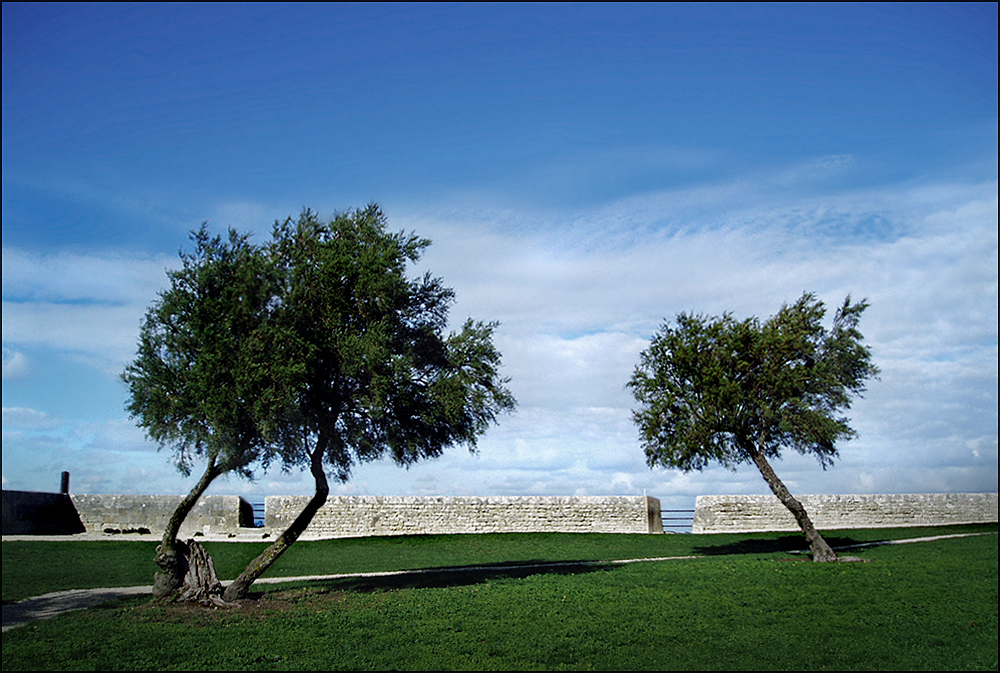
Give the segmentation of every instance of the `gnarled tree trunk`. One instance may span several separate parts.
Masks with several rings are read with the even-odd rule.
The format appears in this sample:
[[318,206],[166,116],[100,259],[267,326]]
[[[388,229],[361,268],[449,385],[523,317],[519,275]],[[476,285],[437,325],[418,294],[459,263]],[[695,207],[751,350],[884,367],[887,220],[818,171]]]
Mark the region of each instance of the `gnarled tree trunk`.
[[195,486],[181,501],[172,515],[164,532],[161,544],[157,549],[156,564],[159,568],[154,577],[153,596],[163,599],[171,596],[180,589],[190,568],[189,554],[190,547],[176,538],[179,529],[188,514],[211,483],[224,470],[218,469],[214,456],[210,461],[204,473]]
[[826,562],[839,560],[837,555],[814,527],[804,507],[788,490],[770,466],[762,451],[754,449],[751,453],[751,457],[774,494],[792,513],[810,545],[814,562]]
[[238,607],[238,604],[227,603],[222,599],[223,587],[217,576],[212,559],[202,545],[190,538],[185,542],[178,541],[178,547],[185,547],[185,556],[188,566],[177,600],[179,602],[197,602],[207,606],[224,607]]
[[322,436],[310,456],[310,469],[315,481],[315,493],[303,510],[275,542],[249,564],[242,574],[227,587],[223,595],[225,601],[230,602],[246,598],[250,587],[299,537],[306,529],[316,513],[326,502],[329,492],[329,486],[323,467],[323,459],[326,443]]

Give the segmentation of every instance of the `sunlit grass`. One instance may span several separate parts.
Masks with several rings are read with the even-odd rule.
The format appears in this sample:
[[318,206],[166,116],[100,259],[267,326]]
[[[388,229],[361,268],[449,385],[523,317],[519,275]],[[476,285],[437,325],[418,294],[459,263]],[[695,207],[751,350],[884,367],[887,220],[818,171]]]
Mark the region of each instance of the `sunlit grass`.
[[[780,550],[796,540],[785,536],[515,536],[497,535],[367,539],[304,544],[288,574],[385,569],[409,562],[425,567],[482,564],[485,555],[496,562],[709,554],[703,558],[614,566],[513,569],[501,567],[385,578],[354,578],[272,586],[243,610],[221,611],[151,605],[146,598],[37,622],[3,634],[3,669],[215,669],[238,670],[299,669],[475,669],[480,670],[663,669],[997,669],[997,535],[871,548],[854,552],[870,563],[813,564]],[[902,537],[895,531],[846,531],[830,537],[857,540]],[[236,565],[242,545],[215,545],[211,550]],[[4,543],[4,583],[15,555]],[[903,529],[904,537],[932,532]]]
[[[806,549],[802,535],[783,533],[723,535],[541,534],[530,534],[438,535],[357,538],[298,542],[266,573],[268,577],[283,577],[506,563],[593,560]],[[115,586],[139,586],[152,584],[157,542],[124,540],[56,542],[8,540],[2,544],[2,598],[5,603],[58,590]],[[831,544],[837,545],[947,533],[997,530],[996,524],[926,528],[877,529],[824,532]],[[205,542],[221,579],[233,579],[268,543]]]
[[[221,611],[155,606],[143,600],[34,623],[3,634],[3,668],[176,669],[475,669],[479,670],[580,669],[817,669],[997,669],[997,539],[996,535],[876,548],[856,552],[870,563],[813,564],[782,552],[744,553],[618,566],[524,570],[493,569],[387,578],[327,580],[289,587],[275,586],[244,610]],[[705,537],[683,536],[674,545],[704,543]]]

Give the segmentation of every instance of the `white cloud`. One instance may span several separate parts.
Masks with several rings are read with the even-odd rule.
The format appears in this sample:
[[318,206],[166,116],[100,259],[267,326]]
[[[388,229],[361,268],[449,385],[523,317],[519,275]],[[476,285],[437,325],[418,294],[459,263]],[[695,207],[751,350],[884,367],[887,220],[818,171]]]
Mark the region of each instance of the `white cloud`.
[[27,408],[17,407],[2,407],[2,422],[4,428],[17,428],[33,430],[47,429],[51,429],[58,426],[62,421],[56,417],[46,413]]
[[13,351],[6,348],[3,349],[2,380],[15,380],[20,379],[26,376],[30,369],[27,357],[21,351]]
[[149,303],[166,283],[165,269],[178,267],[178,259],[165,256],[143,256],[118,253],[90,254],[63,252],[40,254],[5,247],[2,252],[2,272],[3,294],[6,301],[54,303],[72,302],[122,304]]
[[145,308],[137,304],[123,305],[92,304],[88,305],[41,302],[31,303],[16,303],[3,301],[3,340],[5,344],[14,344],[20,347],[44,347],[57,350],[113,376],[134,356],[140,323]]
[[[3,248],[3,341],[5,349],[45,347],[67,355],[107,373],[117,373],[133,355],[141,319],[147,308],[167,282],[166,268],[177,261],[165,256],[140,256],[115,253],[101,254],[58,253],[40,254]],[[14,354],[11,365],[17,365],[18,354]],[[6,354],[3,374],[7,377]]]
[[[764,202],[747,183],[636,197],[554,223],[501,213],[420,219],[436,242],[426,255],[426,266],[456,288],[459,314],[502,321],[497,337],[521,404],[517,418],[502,422],[517,438],[489,460],[510,475],[548,456],[549,475],[523,474],[503,486],[530,490],[544,484],[567,487],[584,434],[595,426],[602,437],[627,444],[627,451],[641,453],[627,414],[630,403],[624,387],[645,341],[661,322],[681,311],[767,316],[805,291],[816,291],[832,310],[848,294],[872,302],[861,324],[884,375],[852,412],[855,424],[880,441],[876,461],[913,467],[903,472],[913,487],[988,488],[996,485],[997,183],[969,185],[922,185]],[[821,492],[827,487],[856,491],[876,482],[870,469],[862,476],[849,460],[824,473],[813,460],[802,468],[801,486]],[[947,480],[925,478],[909,459],[916,453],[924,463],[937,453],[949,467]],[[712,484],[738,487],[723,470],[686,476],[702,492],[719,492]],[[987,476],[957,469],[966,458],[939,445],[975,446]],[[588,423],[588,408],[616,409],[619,424]],[[602,467],[585,473],[590,486],[609,483],[615,473]],[[758,488],[759,476],[753,473],[748,484]],[[884,489],[898,491],[900,486],[880,482]],[[534,448],[526,456],[518,441]],[[905,446],[892,438],[906,436]]]
[[[438,460],[403,470],[385,462],[358,466],[350,483],[334,486],[337,493],[402,494],[496,494],[639,493],[643,491],[676,504],[702,493],[763,493],[767,488],[754,469],[712,469],[690,474],[647,468],[630,413],[632,401],[625,385],[651,333],[679,311],[767,316],[805,291],[814,291],[833,308],[848,294],[872,301],[861,325],[883,374],[850,412],[861,437],[842,446],[841,460],[825,473],[813,459],[790,454],[775,469],[801,492],[917,491],[996,489],[997,477],[997,183],[905,186],[798,197],[791,190],[797,172],[843,169],[837,158],[726,184],[636,196],[587,211],[563,214],[478,210],[437,210],[389,215],[391,228],[412,230],[435,239],[420,266],[440,276],[457,291],[453,325],[471,317],[502,322],[495,336],[520,407],[482,438],[476,457],[457,447]],[[162,267],[174,260],[117,256],[35,256],[4,250],[4,377],[22,347],[44,345],[115,372],[131,357],[141,315],[165,279]],[[16,433],[5,409],[5,478],[14,479],[7,466],[8,438],[41,456],[58,454],[66,443],[87,449],[77,482],[93,489],[180,492],[186,483],[136,430],[75,428],[42,436]],[[254,484],[233,478],[213,488],[243,493],[307,493],[313,489],[309,474],[274,470]],[[224,219],[237,223],[270,211],[251,203],[219,207]]]

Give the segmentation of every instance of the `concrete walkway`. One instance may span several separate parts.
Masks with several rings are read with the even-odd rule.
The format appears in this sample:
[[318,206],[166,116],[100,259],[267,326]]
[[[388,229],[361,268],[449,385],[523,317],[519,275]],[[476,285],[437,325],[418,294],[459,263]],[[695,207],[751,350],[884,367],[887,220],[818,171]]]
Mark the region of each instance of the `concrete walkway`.
[[[6,631],[34,620],[50,618],[66,612],[90,608],[103,603],[135,595],[151,594],[152,586],[85,589],[54,592],[2,606],[2,631]],[[467,566],[448,568],[320,575],[258,579],[255,584],[274,584],[301,581],[317,581],[350,578],[364,578],[441,573],[457,573],[475,571],[570,567],[587,567],[704,558],[704,556],[683,556],[625,559],[606,561],[553,562],[515,565]],[[888,545],[923,542],[944,539],[994,534],[990,533],[966,533],[864,543],[836,549],[852,549]]]

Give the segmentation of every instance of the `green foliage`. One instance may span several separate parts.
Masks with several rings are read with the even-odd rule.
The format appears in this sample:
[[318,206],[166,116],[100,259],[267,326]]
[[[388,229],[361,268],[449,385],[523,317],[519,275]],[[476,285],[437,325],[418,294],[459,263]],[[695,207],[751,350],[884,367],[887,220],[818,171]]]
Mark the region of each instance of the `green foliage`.
[[172,448],[177,467],[187,475],[196,456],[218,462],[222,472],[233,470],[249,477],[249,465],[260,458],[266,461],[282,446],[275,422],[291,408],[296,364],[279,358],[285,338],[274,325],[274,300],[281,280],[261,249],[250,243],[248,237],[230,229],[228,240],[210,236],[205,225],[192,235],[195,252],[181,252],[182,269],[168,273],[170,285],[151,306],[141,326],[137,358],[121,375],[131,392],[127,409],[152,440]]
[[129,411],[152,440],[173,448],[177,468],[188,475],[194,458],[206,457],[206,472],[178,506],[167,525],[157,560],[155,595],[168,597],[182,585],[187,565],[185,548],[174,540],[182,522],[211,481],[230,470],[251,478],[255,461],[265,470],[278,458],[285,469],[308,466],[316,483],[316,494],[288,529],[227,590],[227,600],[243,597],[254,580],[297,539],[328,495],[327,468],[342,482],[349,478],[352,465],[389,455],[399,466],[438,456],[451,445],[464,444],[474,451],[477,438],[501,412],[514,409],[515,401],[499,372],[501,357],[491,341],[496,324],[467,321],[459,333],[444,334],[454,292],[429,274],[412,281],[405,272],[430,242],[417,236],[386,232],[386,218],[376,205],[322,221],[311,211],[275,224],[269,245],[253,246],[247,236],[231,230],[227,241],[209,235],[205,226],[193,234],[195,252],[181,253],[182,269],[169,274],[171,285],[150,308],[141,327],[138,357],[122,375],[130,391]]
[[171,285],[151,307],[141,327],[138,356],[122,375],[130,391],[129,412],[154,440],[173,449],[177,466],[187,475],[196,456],[219,462],[219,473],[234,469],[249,477],[254,460],[266,467],[275,458],[287,466],[308,465],[313,445],[322,444],[324,458],[340,480],[347,479],[354,462],[377,459],[387,452],[401,466],[439,455],[443,449],[458,442],[473,448],[478,437],[501,411],[513,409],[515,402],[499,373],[500,355],[491,342],[495,324],[468,321],[459,333],[444,335],[453,291],[429,274],[415,281],[406,277],[406,268],[430,242],[412,235],[387,233],[385,215],[374,205],[321,222],[311,210],[276,224],[268,245],[252,245],[247,236],[230,230],[228,240],[210,236],[204,226],[192,235],[196,251],[181,254],[182,269],[169,273]]
[[775,316],[761,323],[756,317],[737,322],[729,313],[719,317],[679,314],[675,325],[665,324],[654,337],[628,384],[640,406],[633,416],[640,429],[648,464],[698,471],[714,461],[731,468],[753,460],[755,452],[776,459],[786,447],[814,455],[825,468],[837,455],[835,442],[855,435],[842,411],[849,409],[852,397],[863,393],[866,381],[878,373],[857,324],[868,303],[852,303],[849,296],[835,314],[831,329],[823,328],[825,306],[811,294],[805,294],[793,304],[783,306]]
[[374,205],[321,222],[310,210],[275,226],[269,253],[283,282],[275,317],[283,332],[293,335],[286,346],[302,372],[297,391],[298,410],[287,432],[299,464],[308,465],[312,445],[322,449],[326,463],[340,480],[348,479],[352,465],[389,455],[400,466],[438,456],[448,445],[465,444],[473,450],[477,438],[500,412],[513,409],[515,402],[499,372],[500,355],[491,342],[495,325],[467,321],[460,333],[444,334],[454,292],[429,274],[413,281],[406,276],[406,264],[417,261],[429,241],[412,235],[387,233],[385,215]]

